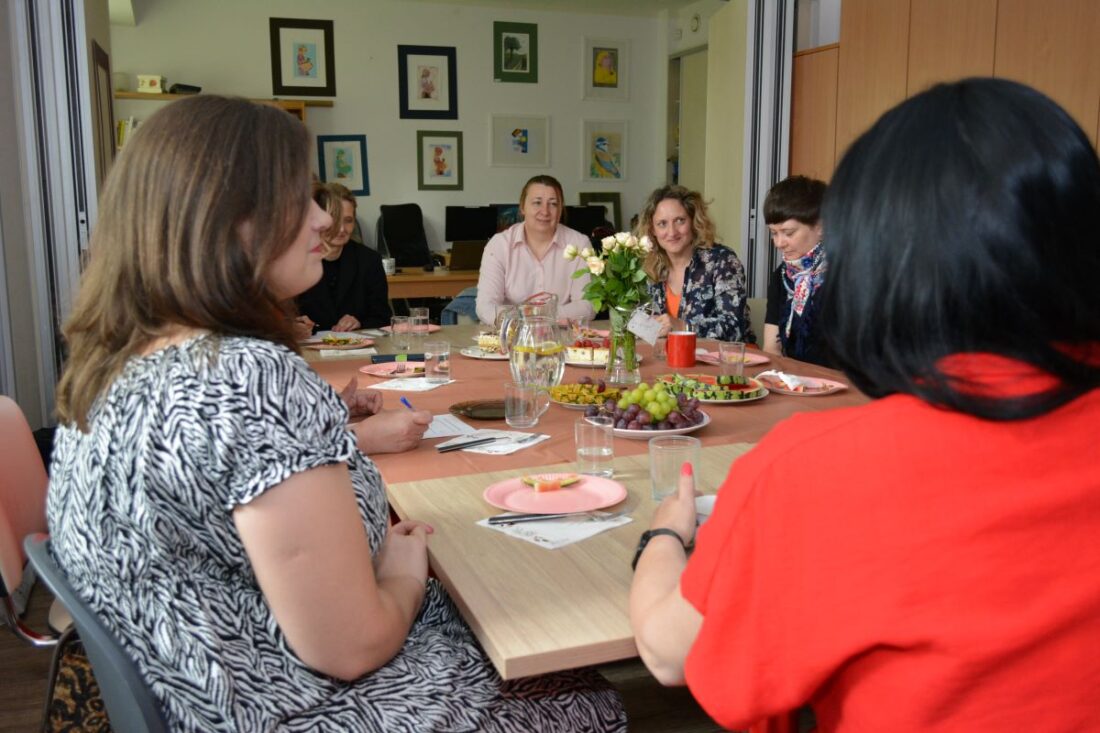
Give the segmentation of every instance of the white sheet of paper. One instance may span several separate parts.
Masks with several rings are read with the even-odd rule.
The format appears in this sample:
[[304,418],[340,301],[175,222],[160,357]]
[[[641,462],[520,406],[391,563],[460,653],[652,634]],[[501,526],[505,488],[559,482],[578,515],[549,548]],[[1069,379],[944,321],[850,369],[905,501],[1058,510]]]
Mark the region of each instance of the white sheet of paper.
[[453,383],[455,379],[444,383],[433,383],[429,382],[422,377],[411,377],[409,378],[394,378],[387,381],[375,383],[370,385],[370,389],[414,392],[421,392],[428,391]]
[[506,455],[532,446],[551,438],[546,434],[535,434],[536,437],[521,443],[517,441],[532,437],[532,433],[517,431],[487,429],[483,428],[462,436],[436,445],[436,448],[445,447],[452,444],[470,441],[481,438],[496,437],[495,441],[477,446],[462,449],[462,451],[489,455]]
[[377,353],[376,349],[372,347],[365,347],[358,349],[347,349],[343,350],[329,349],[319,349],[320,357],[337,357],[360,356],[372,355]]
[[476,524],[534,544],[547,549],[556,549],[591,537],[610,529],[632,522],[631,516],[617,516],[608,512],[591,512],[582,515],[554,520],[520,523],[509,525],[490,525],[487,519],[480,520]]
[[422,437],[426,439],[433,438],[470,435],[477,432],[476,429],[449,413],[445,414],[435,415],[428,429]]

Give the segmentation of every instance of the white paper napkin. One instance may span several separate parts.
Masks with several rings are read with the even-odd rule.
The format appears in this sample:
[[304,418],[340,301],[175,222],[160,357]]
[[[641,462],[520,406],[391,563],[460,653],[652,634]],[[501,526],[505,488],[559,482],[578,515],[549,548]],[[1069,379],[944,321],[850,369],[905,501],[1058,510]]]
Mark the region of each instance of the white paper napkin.
[[756,378],[763,377],[771,377],[783,383],[789,390],[796,390],[800,387],[812,387],[816,385],[816,380],[785,373],[777,370],[768,370],[758,374]]
[[377,354],[377,350],[372,347],[363,347],[365,348],[340,350],[338,349],[319,349],[320,357],[355,356],[364,356]]
[[512,431],[488,429],[480,429],[472,433],[461,436],[453,440],[438,444],[436,448],[445,447],[450,444],[472,441],[482,438],[494,437],[498,439],[490,443],[463,449],[463,451],[488,455],[507,455],[532,446],[549,439],[551,436],[544,434],[535,434],[518,431]]
[[445,385],[453,383],[456,380],[451,380],[441,383],[432,383],[422,377],[411,377],[407,378],[396,378],[370,385],[371,389],[414,392],[423,392],[432,390]]
[[490,525],[487,519],[479,520],[477,524],[537,545],[546,549],[556,549],[592,537],[610,529],[630,523],[634,520],[628,516],[619,516],[606,512],[590,512],[570,517],[543,521],[533,521],[507,525]]

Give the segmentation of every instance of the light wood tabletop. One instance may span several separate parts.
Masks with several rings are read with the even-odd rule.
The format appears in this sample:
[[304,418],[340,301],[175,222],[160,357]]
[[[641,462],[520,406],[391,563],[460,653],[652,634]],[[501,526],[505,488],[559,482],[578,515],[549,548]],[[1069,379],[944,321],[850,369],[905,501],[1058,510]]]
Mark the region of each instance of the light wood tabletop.
[[[482,499],[485,488],[495,482],[536,471],[575,470],[573,426],[582,413],[553,405],[532,430],[551,438],[506,456],[480,455],[463,450],[439,455],[433,446],[444,439],[425,440],[411,452],[372,456],[385,479],[391,504],[401,517],[428,521],[436,530],[429,540],[430,565],[445,586],[502,676],[507,679],[635,657],[637,653],[629,627],[627,602],[634,548],[655,507],[650,498],[647,441],[615,438],[615,478],[628,489],[628,498],[608,511],[625,511],[634,521],[572,545],[551,551],[478,525],[477,521],[500,512]],[[825,396],[804,397],[773,394],[753,403],[705,406],[712,423],[693,434],[704,444],[697,484],[702,493],[716,492],[733,461],[780,421],[798,412],[841,408],[865,403],[868,399],[853,388]],[[471,345],[478,326],[445,327],[432,338],[451,341],[453,383],[430,391],[406,394],[415,407],[443,415],[453,403],[480,398],[501,398],[504,383],[510,381],[508,362],[456,357],[458,349]],[[356,375],[361,387],[376,386],[383,381],[358,373],[368,358],[335,354],[331,357],[308,356],[318,373],[339,389]],[[766,365],[745,368],[749,376],[771,367],[795,374],[848,381],[836,371],[776,356]],[[643,344],[642,377],[647,380],[671,370]],[[583,375],[602,377],[602,369],[567,367],[563,383],[575,382]],[[468,421],[475,427],[508,429],[504,421]],[[385,391],[385,406],[396,407],[400,392]],[[382,353],[394,351],[387,336],[374,343]],[[689,371],[715,374],[718,368],[700,364]]]
[[388,295],[392,299],[424,297],[453,297],[466,288],[476,286],[478,281],[479,270],[436,271],[428,272],[418,269],[410,269],[387,276]]

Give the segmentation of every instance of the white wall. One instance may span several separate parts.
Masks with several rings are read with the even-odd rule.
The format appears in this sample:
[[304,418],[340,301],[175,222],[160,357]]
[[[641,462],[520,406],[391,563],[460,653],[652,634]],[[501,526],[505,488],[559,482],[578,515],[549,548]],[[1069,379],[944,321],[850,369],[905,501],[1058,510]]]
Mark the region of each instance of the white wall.
[[[292,17],[335,20],[336,99],[334,108],[307,108],[307,122],[312,134],[367,134],[371,195],[359,198],[359,212],[372,240],[379,205],[415,201],[422,206],[430,245],[443,250],[444,206],[515,202],[527,177],[546,172],[561,179],[568,204],[576,203],[579,191],[621,191],[624,223],[654,187],[664,183],[667,28],[658,18],[606,16],[384,0],[320,0],[306,4],[293,0],[157,0],[144,7],[135,27],[111,26],[113,71],[162,75],[173,81],[200,85],[204,91],[256,97],[272,97],[268,17]],[[457,47],[459,120],[399,120],[397,47],[401,44]],[[489,167],[489,114],[494,113],[548,114],[551,119],[551,164],[549,169]],[[585,35],[630,40],[629,101],[582,101],[582,56]],[[582,182],[581,119],[628,119],[628,179],[617,183]],[[417,191],[416,130],[462,130],[464,148],[464,192]],[[493,20],[538,23],[539,84],[503,84],[492,82]],[[161,103],[117,100],[116,115],[146,117]]]
[[[677,55],[687,51],[700,49],[707,46],[708,40],[710,18],[726,4],[726,0],[699,0],[676,10],[675,15],[670,18],[670,26],[668,30],[669,44],[669,55]],[[695,16],[699,16],[697,26],[693,31],[692,27]]]

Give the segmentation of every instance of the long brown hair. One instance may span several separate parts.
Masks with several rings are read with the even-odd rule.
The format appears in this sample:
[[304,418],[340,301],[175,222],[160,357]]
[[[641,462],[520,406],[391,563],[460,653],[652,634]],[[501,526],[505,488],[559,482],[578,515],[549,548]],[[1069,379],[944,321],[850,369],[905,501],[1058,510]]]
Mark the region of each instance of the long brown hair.
[[114,164],[100,201],[100,216],[91,240],[92,256],[64,332],[69,348],[68,362],[57,389],[57,408],[60,419],[86,430],[89,410],[130,358],[156,340],[182,327],[268,339],[296,349],[287,308],[272,290],[267,278],[271,263],[290,246],[302,224],[309,204],[309,136],[304,126],[282,110],[236,98],[202,95],[172,103],[148,118]]
[[642,266],[651,281],[662,282],[666,279],[671,266],[668,256],[660,246],[653,228],[653,218],[657,207],[663,200],[673,200],[680,203],[691,218],[693,238],[692,248],[708,249],[714,245],[716,234],[715,228],[707,213],[707,206],[700,193],[688,189],[678,185],[660,187],[651,194],[644,205],[636,232],[636,237],[648,236],[653,245]]

